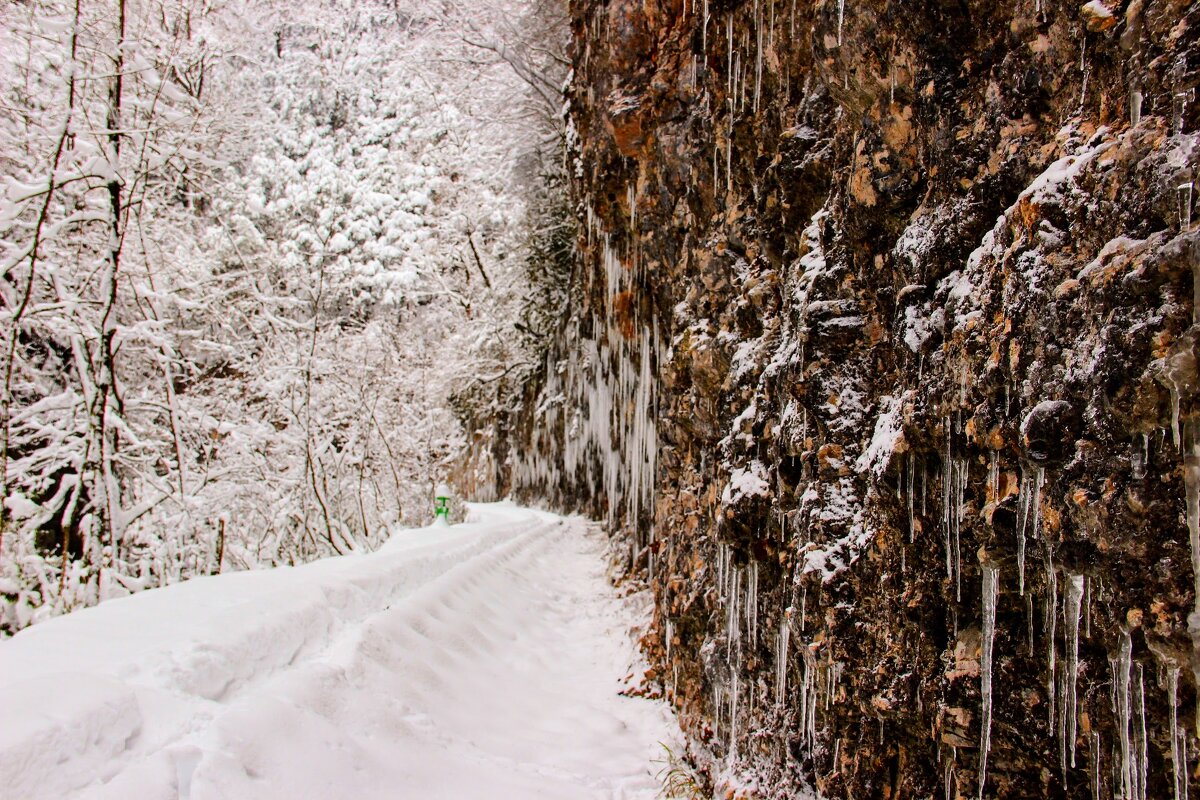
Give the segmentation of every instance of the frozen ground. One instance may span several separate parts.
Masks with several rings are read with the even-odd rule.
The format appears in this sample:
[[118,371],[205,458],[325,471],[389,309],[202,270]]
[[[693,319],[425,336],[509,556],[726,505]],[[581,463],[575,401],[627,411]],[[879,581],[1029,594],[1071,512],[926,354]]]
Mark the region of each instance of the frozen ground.
[[37,625],[0,645],[0,796],[7,799],[306,798],[504,800],[655,797],[660,742],[672,742],[679,732],[664,705],[617,694],[636,654],[627,634],[632,613],[605,581],[602,542],[584,523],[505,505],[473,506],[473,524],[399,532],[377,553],[331,559],[296,568],[221,575],[135,595]]

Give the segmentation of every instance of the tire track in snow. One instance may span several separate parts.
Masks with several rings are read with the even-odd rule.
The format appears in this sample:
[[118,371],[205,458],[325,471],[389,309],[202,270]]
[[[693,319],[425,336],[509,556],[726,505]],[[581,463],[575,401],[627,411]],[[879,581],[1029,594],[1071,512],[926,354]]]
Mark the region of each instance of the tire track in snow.
[[[658,788],[650,773],[660,742],[675,735],[667,713],[654,703],[617,696],[632,653],[624,610],[608,588],[597,541],[587,539],[578,522],[566,528],[523,536],[404,599],[403,603],[370,618],[333,658],[287,676],[278,689],[290,706],[260,696],[223,722],[220,739],[258,779],[273,786],[256,795],[229,763],[197,772],[195,797],[248,796],[260,797],[322,796],[454,798],[652,798]],[[302,772],[293,783],[278,783],[291,760],[279,747],[252,743],[241,732],[257,718],[284,715],[296,727],[327,734],[321,743],[342,755]]]
[[[97,698],[85,687],[75,710],[92,705],[109,713],[87,716],[86,737],[63,715],[7,749],[0,734],[0,776],[16,765],[26,797],[201,798],[443,797],[600,798],[654,797],[656,787],[648,774],[660,741],[678,734],[663,706],[617,696],[618,680],[634,655],[626,636],[627,610],[613,596],[603,575],[601,544],[581,523],[492,506],[484,524],[399,534],[377,553],[240,578],[242,595],[155,650],[136,669],[113,658],[100,672]],[[183,598],[139,596],[168,610],[201,598],[219,605],[232,574]],[[42,636],[41,649],[90,628],[111,629],[121,601],[105,604],[109,616],[86,624],[79,613],[73,629]],[[5,649],[22,637],[0,646],[0,703],[23,662]],[[291,603],[262,621],[237,617],[265,596]],[[234,627],[223,636],[202,637],[218,623]],[[36,662],[39,645],[29,644],[23,666]]]

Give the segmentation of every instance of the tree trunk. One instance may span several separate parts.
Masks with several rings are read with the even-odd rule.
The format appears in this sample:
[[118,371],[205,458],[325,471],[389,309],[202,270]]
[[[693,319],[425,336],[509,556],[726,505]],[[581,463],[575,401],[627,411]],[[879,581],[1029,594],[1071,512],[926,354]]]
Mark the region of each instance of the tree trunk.
[[107,186],[109,202],[109,235],[108,262],[101,287],[103,310],[100,325],[99,351],[96,361],[96,390],[93,398],[92,423],[96,438],[95,454],[98,461],[92,465],[92,494],[102,547],[106,540],[110,549],[101,555],[101,568],[111,568],[118,558],[121,522],[116,511],[119,505],[119,489],[113,470],[113,460],[119,444],[115,432],[106,422],[110,403],[116,395],[116,377],[114,339],[117,327],[116,310],[122,239],[122,183],[120,179],[120,163],[123,75],[126,20],[126,0],[117,0],[116,47],[113,57],[114,75],[110,88],[107,121],[108,157],[112,174]]
[[225,545],[226,522],[223,518],[218,521],[218,533],[215,570],[214,574],[221,574]]

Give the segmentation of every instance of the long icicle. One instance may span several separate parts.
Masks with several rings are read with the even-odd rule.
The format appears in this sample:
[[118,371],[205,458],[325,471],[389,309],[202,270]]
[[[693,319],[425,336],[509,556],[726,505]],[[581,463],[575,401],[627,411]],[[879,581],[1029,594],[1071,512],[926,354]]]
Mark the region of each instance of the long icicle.
[[998,567],[981,561],[983,580],[982,594],[983,610],[983,648],[981,668],[981,741],[979,767],[979,799],[983,798],[987,774],[987,765],[991,740],[993,648],[995,629],[995,621],[998,592]]
[[1135,777],[1130,729],[1131,715],[1131,664],[1132,642],[1128,631],[1122,631],[1117,658],[1110,660],[1113,675],[1112,696],[1114,711],[1117,721],[1117,735],[1121,760],[1119,776],[1122,787],[1122,796],[1128,800],[1133,800],[1136,796],[1134,783]]
[[1053,561],[1053,551],[1049,542],[1045,541],[1043,545],[1044,549],[1046,585],[1047,594],[1045,612],[1045,626],[1048,668],[1047,692],[1050,700],[1048,704],[1049,728],[1054,730],[1056,707],[1055,701],[1056,681],[1056,631],[1058,600],[1057,575]]
[[1169,727],[1171,743],[1172,769],[1174,796],[1175,800],[1180,800],[1185,796],[1187,785],[1186,763],[1181,757],[1181,741],[1177,711],[1180,668],[1172,665],[1168,670],[1168,700],[1170,719]]
[[1065,665],[1063,677],[1064,685],[1062,695],[1063,706],[1060,710],[1059,728],[1061,737],[1060,746],[1060,758],[1065,786],[1068,766],[1072,768],[1076,766],[1075,756],[1077,729],[1077,682],[1080,621],[1084,588],[1084,576],[1068,574],[1066,581],[1066,602],[1064,607],[1065,627]]
[[1025,596],[1025,532],[1031,498],[1030,480],[1024,466],[1022,466],[1019,489],[1016,534],[1017,544],[1018,587],[1020,595]]
[[1137,684],[1132,684],[1133,692],[1133,712],[1135,716],[1136,724],[1134,731],[1134,760],[1133,767],[1135,774],[1135,791],[1137,800],[1146,800],[1147,796],[1148,761],[1148,740],[1146,726],[1144,678],[1144,668],[1142,664],[1137,663]]

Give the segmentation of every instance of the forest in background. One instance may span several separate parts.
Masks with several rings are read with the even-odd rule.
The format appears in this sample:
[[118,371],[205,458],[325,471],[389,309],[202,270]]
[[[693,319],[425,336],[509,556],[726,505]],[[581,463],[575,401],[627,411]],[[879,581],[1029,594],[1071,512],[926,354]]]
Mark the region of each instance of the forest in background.
[[109,597],[222,570],[284,564],[375,547],[396,523],[419,524],[430,517],[432,489],[467,445],[459,420],[488,418],[538,363],[571,258],[561,165],[564,11],[557,3],[279,2],[181,0],[35,1],[0,7],[0,348],[4,386],[0,403],[0,634]]

